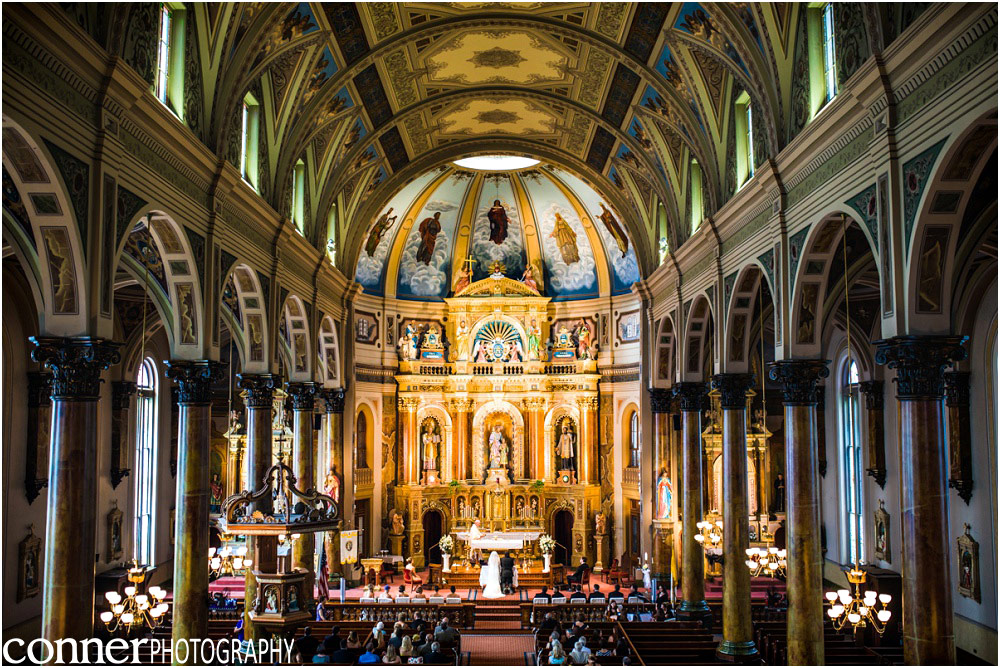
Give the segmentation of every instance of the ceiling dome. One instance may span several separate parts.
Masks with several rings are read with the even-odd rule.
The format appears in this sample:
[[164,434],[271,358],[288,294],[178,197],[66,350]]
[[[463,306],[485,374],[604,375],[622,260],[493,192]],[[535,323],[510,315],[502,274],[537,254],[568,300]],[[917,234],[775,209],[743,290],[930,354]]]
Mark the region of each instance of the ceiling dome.
[[414,300],[440,300],[450,295],[458,271],[472,259],[473,281],[488,277],[496,261],[503,265],[504,275],[519,280],[529,264],[542,293],[556,300],[582,299],[627,293],[640,277],[636,255],[618,213],[585,181],[561,168],[544,163],[525,169],[501,172],[468,170],[454,164],[442,165],[415,178],[394,195],[371,224],[359,257],[355,277],[367,293]]

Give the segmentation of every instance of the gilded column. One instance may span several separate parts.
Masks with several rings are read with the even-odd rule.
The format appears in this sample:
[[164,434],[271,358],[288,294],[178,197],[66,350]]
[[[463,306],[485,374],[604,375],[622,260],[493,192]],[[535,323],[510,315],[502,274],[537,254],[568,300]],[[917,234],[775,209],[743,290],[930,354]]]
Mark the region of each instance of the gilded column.
[[524,477],[533,480],[544,480],[545,447],[544,442],[544,410],[546,403],[545,399],[536,397],[525,399],[523,403],[528,425],[528,436],[527,469]]
[[[280,377],[272,374],[238,374],[238,382],[247,412],[246,421],[245,476],[244,489],[255,490],[262,486],[265,474],[272,463],[272,412],[274,400],[274,390],[281,385]],[[261,572],[273,572],[276,568],[276,542],[253,539],[248,542],[249,554],[254,562],[254,570]],[[257,595],[256,578],[250,572],[245,579],[245,609],[248,613]],[[248,509],[249,513],[258,510],[268,515],[272,509],[272,499],[266,495]],[[244,627],[250,629],[251,625],[247,616]]]
[[47,515],[42,572],[42,638],[52,642],[63,638],[86,639],[93,635],[94,587],[94,565],[89,557],[95,553],[95,529],[97,494],[97,402],[100,397],[101,372],[120,360],[118,344],[95,338],[30,337],[33,344],[32,359],[53,372],[51,383],[51,430],[49,443],[39,443],[39,448],[49,449]]
[[748,500],[746,429],[746,395],[753,385],[753,375],[742,373],[713,375],[712,387],[720,392],[720,404],[723,414],[723,468],[722,475],[724,564],[723,569],[723,638],[716,653],[722,660],[739,661],[754,660],[757,656],[751,620],[750,574],[745,562],[746,550],[749,546],[748,519],[749,515]]
[[453,478],[459,481],[463,481],[472,477],[469,465],[471,459],[469,455],[470,442],[469,438],[470,432],[470,413],[472,406],[472,400],[461,398],[450,401],[450,406],[454,419],[452,456]]
[[788,604],[787,625],[788,665],[819,665],[824,663],[823,560],[821,546],[820,486],[816,409],[819,399],[818,382],[829,375],[828,360],[786,360],[772,363],[769,376],[783,387],[785,435],[787,538],[787,592]]
[[669,522],[669,516],[660,519],[657,513],[660,505],[658,482],[661,471],[670,476],[670,454],[669,426],[670,418],[669,411],[671,391],[667,389],[649,388],[651,412],[653,416],[654,438],[654,465],[651,472],[652,476],[650,480],[642,480],[640,484],[654,490],[652,508],[645,509],[655,521],[657,534],[653,544],[653,574],[662,582],[669,583],[671,543],[667,539],[666,528]]
[[[313,415],[316,395],[318,390],[316,383],[310,382],[296,382],[287,384],[287,391],[291,399],[293,412],[293,470],[299,489],[306,490],[316,487],[314,465]],[[311,603],[316,570],[315,565],[315,534],[307,533],[302,535],[293,543],[292,556],[292,567],[298,570],[303,570],[310,574],[305,580],[304,595],[307,604]]]
[[[208,610],[206,604],[209,594],[209,580],[206,562],[209,546],[211,383],[221,376],[222,362],[207,360],[190,361],[166,361],[166,376],[176,381],[178,388],[178,469],[176,481],[176,515],[173,574],[173,612],[172,639],[176,643],[182,639],[206,638],[208,634]],[[195,665],[200,662],[194,652],[176,655],[174,662]]]
[[400,425],[403,441],[403,484],[417,484],[419,480],[419,451],[418,428],[416,415],[418,404],[418,399],[410,397],[400,397],[397,402],[400,413]]
[[[353,507],[353,472],[344,467],[345,442],[342,437],[344,404],[344,389],[324,389],[321,394],[325,404],[323,439],[322,446],[327,454],[327,459],[334,474],[339,476],[340,485],[338,502],[342,526],[346,527]],[[325,541],[325,550],[328,568],[331,575],[341,572],[339,533],[327,531]]]
[[674,385],[673,391],[680,403],[682,430],[682,451],[683,467],[681,524],[683,532],[681,562],[682,584],[681,601],[677,615],[681,619],[703,619],[711,615],[705,596],[704,581],[704,550],[694,536],[698,533],[696,525],[703,520],[702,487],[702,442],[701,413],[706,391],[705,382],[684,382]]
[[583,484],[597,484],[597,419],[598,397],[585,397],[576,399],[580,410],[580,432],[578,440],[578,456],[579,460],[578,473],[578,483]]
[[934,664],[953,665],[956,660],[950,573],[949,525],[947,498],[948,461],[944,431],[943,403],[945,367],[966,358],[968,353],[964,345],[969,337],[924,335],[920,336],[899,336],[876,342],[876,362],[895,370],[901,437],[901,479],[903,571],[906,575],[902,581],[904,659],[907,664],[922,665]]

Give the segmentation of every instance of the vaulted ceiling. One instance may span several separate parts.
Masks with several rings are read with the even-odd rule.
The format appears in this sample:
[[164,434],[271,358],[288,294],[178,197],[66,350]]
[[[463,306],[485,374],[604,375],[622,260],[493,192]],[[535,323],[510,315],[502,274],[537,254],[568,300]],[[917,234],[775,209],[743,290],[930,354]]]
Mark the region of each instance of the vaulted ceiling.
[[[187,5],[184,121],[207,145],[237,163],[240,149],[240,104],[249,91],[261,106],[258,192],[280,212],[289,211],[291,174],[300,159],[308,172],[306,233],[318,246],[335,237],[341,250],[338,265],[351,275],[363,240],[382,207],[403,185],[428,169],[460,156],[501,151],[529,155],[557,164],[585,179],[619,211],[634,243],[643,276],[658,264],[657,244],[664,235],[674,249],[689,235],[689,166],[695,158],[703,173],[706,215],[718,208],[735,190],[733,99],[746,90],[753,102],[756,161],[775,154],[804,124],[805,5],[794,3],[515,3],[497,2],[373,3],[212,3]],[[142,73],[151,78],[150,45],[155,45],[156,3],[114,9],[125,14],[122,33],[98,36]],[[838,24],[854,45],[848,55],[860,62],[870,53],[858,4],[842,3],[853,7]],[[102,9],[67,8],[96,38]]]

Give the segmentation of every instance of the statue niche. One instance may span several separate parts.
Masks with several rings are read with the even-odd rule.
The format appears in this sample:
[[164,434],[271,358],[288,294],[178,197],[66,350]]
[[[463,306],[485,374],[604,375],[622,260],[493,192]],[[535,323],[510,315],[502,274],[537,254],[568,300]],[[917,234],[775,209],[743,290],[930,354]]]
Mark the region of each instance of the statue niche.
[[429,485],[439,483],[440,462],[442,442],[442,430],[436,419],[432,417],[426,417],[420,427],[421,466],[423,473],[423,483]]
[[524,429],[523,419],[519,411],[507,402],[493,401],[479,408],[473,420],[472,433],[473,438],[472,447],[473,478],[489,484],[510,484],[512,480],[524,478],[523,469],[524,455],[523,451]]
[[[510,441],[509,436],[511,432],[509,425],[509,417],[502,415],[491,416],[487,424],[489,425],[487,457],[488,459],[486,481],[495,481],[501,484],[509,484],[510,462]],[[507,418],[508,424],[506,430],[503,418]]]
[[555,440],[555,453],[558,466],[557,480],[558,484],[576,484],[576,476],[577,434],[575,423],[570,416],[565,416],[556,421]]

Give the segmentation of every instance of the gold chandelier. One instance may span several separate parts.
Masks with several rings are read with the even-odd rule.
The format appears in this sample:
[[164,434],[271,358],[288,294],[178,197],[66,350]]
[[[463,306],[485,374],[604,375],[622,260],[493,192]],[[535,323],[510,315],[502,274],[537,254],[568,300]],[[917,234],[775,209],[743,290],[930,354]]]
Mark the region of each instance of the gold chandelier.
[[237,576],[246,575],[253,563],[253,559],[247,559],[246,555],[248,550],[246,546],[241,546],[234,552],[228,545],[218,550],[213,547],[209,549],[209,564],[210,574],[216,578],[224,575]]
[[163,600],[167,592],[159,586],[148,587],[147,593],[138,593],[138,587],[146,578],[145,569],[134,560],[127,576],[132,585],[125,587],[125,599],[116,591],[106,592],[105,597],[112,609],[101,613],[100,618],[109,632],[114,633],[120,628],[124,628],[126,633],[131,633],[133,628],[145,626],[154,629],[160,624],[169,607]]
[[747,558],[745,562],[749,569],[752,577],[764,576],[775,577],[784,577],[787,564],[787,550],[771,546],[767,548],[752,547],[746,549]]
[[[857,566],[846,572],[847,578],[853,586],[853,593],[849,588],[826,592],[825,596],[830,605],[827,612],[833,623],[834,628],[840,632],[847,623],[852,624],[853,631],[870,625],[880,636],[884,633],[892,613],[887,607],[893,598],[888,594],[880,594],[867,589],[862,597],[861,586],[866,580],[866,572]],[[883,605],[880,610],[875,609],[877,601]]]
[[695,534],[694,538],[706,551],[710,549],[722,549],[723,534],[722,533],[723,523],[721,519],[715,519],[713,522],[713,517],[719,516],[717,512],[711,511],[705,520],[698,522],[696,526],[700,533]]

